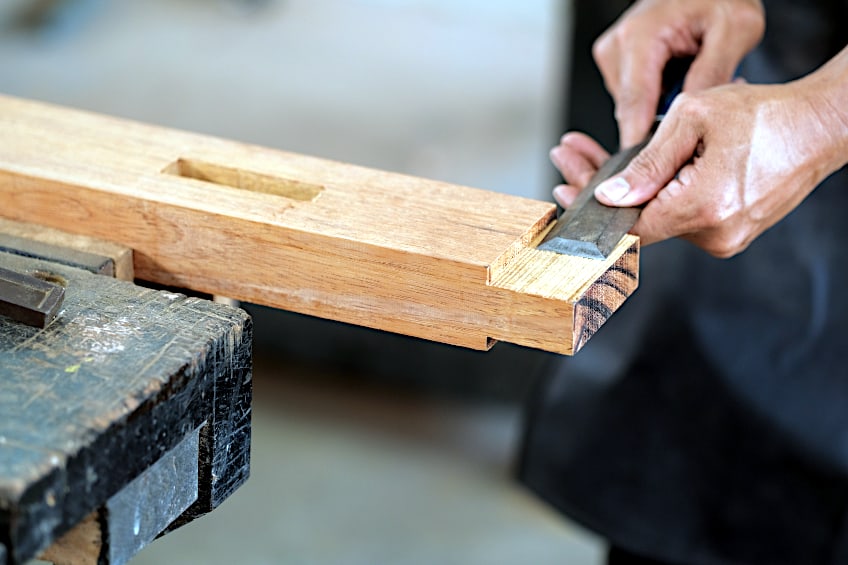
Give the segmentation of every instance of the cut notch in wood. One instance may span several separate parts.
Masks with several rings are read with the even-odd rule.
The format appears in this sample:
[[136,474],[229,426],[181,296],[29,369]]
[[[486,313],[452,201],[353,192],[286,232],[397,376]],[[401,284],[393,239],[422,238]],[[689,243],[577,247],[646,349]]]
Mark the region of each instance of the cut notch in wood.
[[164,173],[244,190],[255,192],[275,195],[299,201],[314,201],[325,188],[322,186],[291,179],[282,178],[247,170],[219,165],[194,159],[179,158],[164,169]]

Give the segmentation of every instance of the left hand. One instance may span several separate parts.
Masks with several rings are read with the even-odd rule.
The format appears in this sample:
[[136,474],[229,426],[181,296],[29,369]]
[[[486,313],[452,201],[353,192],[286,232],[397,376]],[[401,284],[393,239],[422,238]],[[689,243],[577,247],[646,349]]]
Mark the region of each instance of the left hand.
[[638,0],[593,44],[593,55],[615,104],[615,115],[619,127],[621,147],[630,147],[643,140],[653,123],[660,95],[663,70],[671,58],[694,56],[683,85],[683,92],[695,92],[729,82],[741,60],[761,39],[765,26],[765,17],[761,0]]

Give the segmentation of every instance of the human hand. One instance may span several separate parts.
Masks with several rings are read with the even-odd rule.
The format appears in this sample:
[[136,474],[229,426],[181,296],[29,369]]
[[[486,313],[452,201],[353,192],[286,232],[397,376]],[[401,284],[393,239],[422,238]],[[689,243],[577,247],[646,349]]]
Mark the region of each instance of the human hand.
[[630,147],[643,140],[653,123],[660,95],[663,69],[671,58],[695,56],[683,85],[683,92],[694,92],[729,82],[742,58],[760,41],[766,25],[760,0],[641,0],[624,13],[618,21],[595,42],[593,53],[607,88],[614,100],[622,147]]
[[[793,83],[778,85],[732,84],[677,98],[650,142],[623,171],[596,187],[595,196],[604,204],[618,206],[646,205],[632,231],[647,244],[678,236],[685,238],[717,257],[729,257],[742,251],[758,236],[795,208],[824,178],[848,161],[848,49],[821,71]],[[606,156],[602,148],[584,134],[567,134],[551,156],[570,184],[555,189],[555,196],[566,208]]]

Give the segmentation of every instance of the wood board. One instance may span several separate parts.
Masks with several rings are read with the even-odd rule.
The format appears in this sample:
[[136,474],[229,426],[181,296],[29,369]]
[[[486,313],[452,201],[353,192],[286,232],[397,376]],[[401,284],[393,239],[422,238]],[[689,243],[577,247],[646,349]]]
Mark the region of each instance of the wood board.
[[564,354],[575,353],[638,286],[638,238],[626,235],[606,262],[536,250],[534,246],[555,221],[554,204],[350,165],[0,95],[0,216],[118,242],[134,248],[134,270],[138,278],[302,313],[476,349],[487,349],[499,340]]

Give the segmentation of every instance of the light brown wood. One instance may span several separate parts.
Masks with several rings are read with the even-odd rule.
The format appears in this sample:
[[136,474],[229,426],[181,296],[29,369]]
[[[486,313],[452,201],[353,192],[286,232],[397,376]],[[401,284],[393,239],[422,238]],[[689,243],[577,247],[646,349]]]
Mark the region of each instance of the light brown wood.
[[73,234],[60,230],[30,223],[18,222],[6,219],[0,217],[0,233],[28,239],[42,243],[54,245],[94,254],[113,259],[115,270],[114,278],[130,281],[134,280],[132,249],[126,246],[117,244],[83,235]]
[[102,529],[99,517],[99,512],[95,511],[56,541],[40,555],[38,559],[58,565],[98,565],[103,541]]
[[133,248],[136,277],[274,307],[476,349],[488,349],[496,339],[560,353],[574,354],[637,286],[638,238],[626,236],[606,262],[537,251],[533,246],[554,221],[555,207],[548,203],[375,170],[12,98],[0,97],[0,215],[121,243]]

